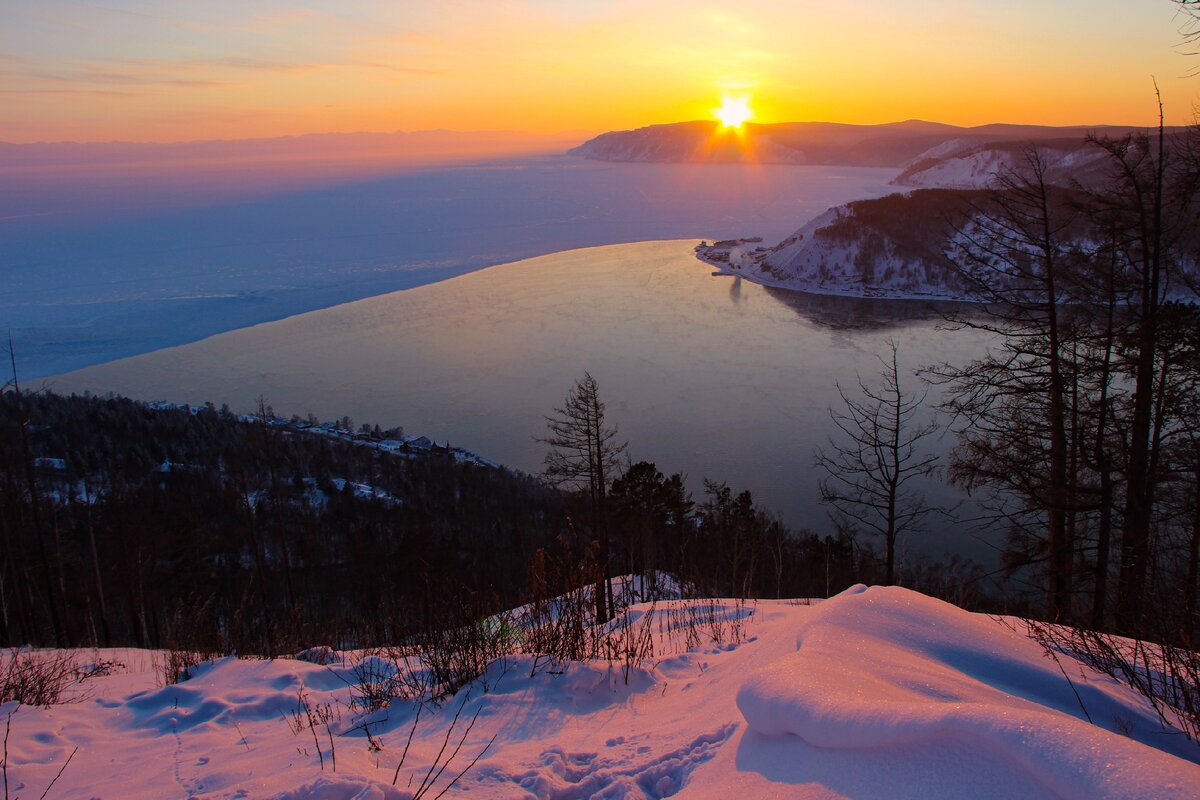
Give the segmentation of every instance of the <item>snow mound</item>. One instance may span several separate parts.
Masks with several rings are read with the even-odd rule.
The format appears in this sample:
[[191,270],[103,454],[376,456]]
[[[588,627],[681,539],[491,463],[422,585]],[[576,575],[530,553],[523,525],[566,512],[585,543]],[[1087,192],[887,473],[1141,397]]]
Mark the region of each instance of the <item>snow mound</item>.
[[[480,684],[488,686],[485,713],[495,715],[507,710],[523,710],[530,695],[536,696],[539,703],[553,709],[557,715],[589,714],[608,707],[619,707],[635,695],[644,694],[660,683],[654,671],[643,666],[624,667],[620,663],[592,662],[571,662],[558,673],[547,672],[545,660],[523,655],[493,662],[480,680]],[[466,687],[446,705],[456,707],[464,694],[473,691],[473,687]],[[484,702],[481,694],[477,701]]]
[[208,726],[218,728],[239,721],[277,720],[297,710],[300,690],[321,693],[344,687],[347,679],[330,669],[296,661],[276,660],[246,661],[230,656],[192,667],[193,677],[187,681],[131,695],[122,701],[101,701],[103,705],[113,708],[122,707],[130,712],[128,723],[131,729],[144,729],[160,733],[175,733]]
[[390,786],[371,781],[358,779],[336,779],[320,778],[314,782],[275,795],[273,800],[410,800],[414,797],[411,792],[398,790]]
[[334,664],[339,661],[339,657],[336,651],[332,648],[328,646],[314,646],[303,650],[294,655],[293,659],[321,666],[326,666]]
[[[1200,770],[1196,748],[1162,727],[1149,707],[1125,688],[1064,661],[1070,683],[1054,660],[1045,657],[1040,646],[994,620],[902,588],[857,586],[816,607],[798,626],[797,651],[766,665],[743,682],[736,703],[752,731],[770,737],[791,734],[816,747],[844,749],[886,748],[926,741],[953,741],[1001,754],[1053,792],[1065,798],[1193,798],[1200,795]],[[1085,721],[1083,707],[1096,724]]]

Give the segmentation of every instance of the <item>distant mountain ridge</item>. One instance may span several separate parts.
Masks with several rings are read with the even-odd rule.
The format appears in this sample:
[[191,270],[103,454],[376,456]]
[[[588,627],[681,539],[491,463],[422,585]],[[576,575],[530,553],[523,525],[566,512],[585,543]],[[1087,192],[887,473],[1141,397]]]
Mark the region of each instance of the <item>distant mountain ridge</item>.
[[[915,120],[901,122],[870,125],[818,122],[747,124],[741,132],[721,128],[717,122],[697,121],[650,126],[632,130],[607,132],[569,150],[568,154],[599,161],[798,164],[836,166],[911,167],[921,164],[926,171],[936,160],[959,156],[963,151],[1010,143],[1033,141],[1083,142],[1089,134],[1119,136],[1145,128],[1107,125],[1054,127],[1037,125],[995,124],[967,127]],[[920,181],[916,170],[909,179]],[[916,182],[907,185],[930,185]]]

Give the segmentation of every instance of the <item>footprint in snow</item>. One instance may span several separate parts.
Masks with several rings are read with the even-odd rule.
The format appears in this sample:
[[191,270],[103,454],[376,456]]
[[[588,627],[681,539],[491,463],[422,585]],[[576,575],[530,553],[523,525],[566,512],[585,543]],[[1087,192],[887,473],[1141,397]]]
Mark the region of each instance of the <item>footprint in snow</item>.
[[[712,758],[720,747],[733,735],[738,725],[731,723],[697,737],[687,744],[667,753],[649,757],[639,763],[600,759],[591,753],[570,754],[557,747],[542,753],[541,765],[522,774],[511,776],[507,779],[518,784],[539,800],[584,800],[598,796],[660,799],[675,795],[686,785],[693,770],[700,764]],[[650,746],[637,747],[636,755],[646,757],[650,752]]]

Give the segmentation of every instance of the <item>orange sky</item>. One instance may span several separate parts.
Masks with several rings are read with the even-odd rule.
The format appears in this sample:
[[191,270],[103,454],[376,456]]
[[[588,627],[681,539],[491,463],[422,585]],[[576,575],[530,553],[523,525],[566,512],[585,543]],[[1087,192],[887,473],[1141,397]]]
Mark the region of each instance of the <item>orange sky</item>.
[[1200,79],[1187,76],[1200,61],[1181,52],[1178,16],[1170,0],[922,0],[683,2],[556,0],[491,1],[358,0],[291,2],[104,0],[97,4],[62,0],[6,0],[0,8],[0,140],[170,140],[264,136],[326,131],[451,129],[581,133],[708,117],[724,90],[751,93],[757,121],[821,120],[871,123],[918,117],[964,125],[1001,121],[1056,124],[1149,123],[1153,121],[1152,75],[1159,78],[1172,124],[1190,122]]

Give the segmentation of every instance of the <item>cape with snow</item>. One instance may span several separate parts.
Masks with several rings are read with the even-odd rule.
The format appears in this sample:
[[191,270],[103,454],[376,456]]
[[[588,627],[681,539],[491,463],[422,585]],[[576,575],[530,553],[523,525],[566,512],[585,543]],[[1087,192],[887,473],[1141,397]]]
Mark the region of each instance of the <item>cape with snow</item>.
[[812,293],[870,297],[889,297],[973,300],[949,258],[956,244],[954,218],[973,193],[954,190],[930,189],[853,202],[829,209],[774,247],[751,247],[748,240],[731,240],[698,246],[697,257],[728,274],[739,275],[766,285]]

